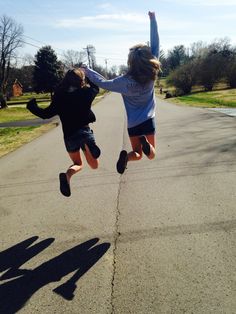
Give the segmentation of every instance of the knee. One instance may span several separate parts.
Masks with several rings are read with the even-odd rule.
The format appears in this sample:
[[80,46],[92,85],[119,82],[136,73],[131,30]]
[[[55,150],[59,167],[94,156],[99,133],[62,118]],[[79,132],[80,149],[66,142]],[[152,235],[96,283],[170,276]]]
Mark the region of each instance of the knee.
[[151,160],[155,158],[155,153],[152,153],[154,154],[149,154],[151,155],[147,156],[149,160],[150,159]]
[[80,167],[82,170],[83,166],[82,162],[74,162],[73,166],[78,167]]
[[76,173],[82,170],[82,165],[80,166],[76,164],[74,164],[70,166],[67,170],[67,175],[70,177],[74,175]]
[[142,151],[135,151],[135,154],[136,160],[141,160],[142,158]]
[[98,168],[98,161],[96,160],[97,161],[89,164],[92,169],[94,170]]

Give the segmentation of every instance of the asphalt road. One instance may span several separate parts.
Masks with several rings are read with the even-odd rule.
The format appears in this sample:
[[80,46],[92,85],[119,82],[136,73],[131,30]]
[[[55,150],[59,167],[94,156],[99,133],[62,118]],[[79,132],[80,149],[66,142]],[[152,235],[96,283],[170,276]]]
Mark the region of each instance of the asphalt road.
[[99,170],[90,170],[86,164],[84,170],[72,179],[72,197],[66,198],[59,193],[58,173],[65,170],[70,162],[64,147],[60,126],[28,144],[0,159],[0,233],[0,313],[48,313],[103,314],[107,313],[162,314],[199,313],[236,314],[236,206],[236,119],[210,110],[176,106],[158,99],[157,120],[158,127],[157,142],[158,151],[156,159],[152,161],[145,159],[129,164],[126,172],[121,176],[116,173],[115,166],[118,154],[122,148],[129,149],[123,105],[120,95],[109,94],[95,106],[97,121],[93,126],[97,142],[102,151]]

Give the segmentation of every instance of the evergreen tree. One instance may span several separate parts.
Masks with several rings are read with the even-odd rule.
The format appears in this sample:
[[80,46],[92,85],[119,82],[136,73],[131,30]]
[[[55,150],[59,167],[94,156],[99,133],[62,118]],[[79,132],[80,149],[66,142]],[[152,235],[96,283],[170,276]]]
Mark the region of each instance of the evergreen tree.
[[170,70],[173,70],[189,61],[189,57],[187,49],[182,45],[178,45],[180,46],[175,46],[173,49],[168,52],[167,60],[167,64]]
[[49,46],[43,46],[37,53],[35,57],[35,66],[33,75],[34,83],[34,88],[36,92],[48,92],[52,93],[59,82],[62,78],[63,71],[62,70],[61,62],[57,60],[57,57],[53,49]]

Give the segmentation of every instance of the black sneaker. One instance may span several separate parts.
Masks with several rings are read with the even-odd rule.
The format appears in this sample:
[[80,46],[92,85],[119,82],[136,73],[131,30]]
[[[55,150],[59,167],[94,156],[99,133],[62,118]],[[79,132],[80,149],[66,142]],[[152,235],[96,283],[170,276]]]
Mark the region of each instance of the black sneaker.
[[128,155],[127,151],[123,150],[120,153],[119,158],[117,162],[116,169],[117,167],[117,172],[121,174],[123,174],[126,168],[128,160]]
[[92,142],[87,142],[89,143],[86,143],[91,153],[92,156],[94,156],[92,157],[96,159],[99,158],[100,154],[101,154],[101,150],[100,149],[96,144]]
[[145,155],[148,156],[150,155],[151,147],[150,149],[150,144],[147,140],[145,136],[142,136],[139,138],[142,145],[142,150]]
[[63,195],[67,197],[69,197],[71,195],[70,186],[67,180],[66,173],[60,173],[59,176],[60,186],[60,190]]

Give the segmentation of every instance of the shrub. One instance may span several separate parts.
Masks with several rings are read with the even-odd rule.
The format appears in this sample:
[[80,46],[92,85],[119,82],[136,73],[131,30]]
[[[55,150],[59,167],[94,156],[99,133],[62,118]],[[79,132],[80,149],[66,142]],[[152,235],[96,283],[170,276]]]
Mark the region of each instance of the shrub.
[[183,65],[170,73],[170,74],[167,78],[167,83],[169,86],[172,85],[177,89],[179,94],[187,94],[191,92],[192,88],[196,82],[196,74],[195,63],[194,61],[190,61],[190,62]]
[[223,62],[222,57],[221,55],[217,53],[213,54],[214,53],[209,53],[208,55],[198,60],[198,75],[197,73],[199,84],[202,85],[205,89],[207,91],[211,91],[216,83],[222,78],[223,74]]
[[225,76],[227,82],[231,88],[236,88],[236,55],[228,64],[226,67]]

